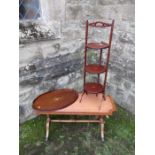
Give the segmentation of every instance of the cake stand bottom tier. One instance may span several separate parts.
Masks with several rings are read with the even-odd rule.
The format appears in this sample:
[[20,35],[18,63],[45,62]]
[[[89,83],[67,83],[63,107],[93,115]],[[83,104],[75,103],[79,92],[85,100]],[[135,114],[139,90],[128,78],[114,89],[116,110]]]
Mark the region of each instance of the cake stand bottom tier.
[[90,93],[95,93],[93,94],[98,93],[104,92],[103,91],[103,87],[104,89],[103,85],[102,85],[98,83],[85,83],[84,87],[84,91]]

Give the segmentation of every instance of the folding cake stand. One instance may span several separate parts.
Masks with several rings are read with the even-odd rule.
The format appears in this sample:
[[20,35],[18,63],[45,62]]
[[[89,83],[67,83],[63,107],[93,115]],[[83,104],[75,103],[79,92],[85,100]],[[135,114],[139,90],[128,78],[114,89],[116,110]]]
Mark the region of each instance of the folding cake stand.
[[[88,23],[88,21],[87,19],[86,26],[85,40],[84,63],[84,80],[83,93],[81,97],[81,101],[84,94],[85,92],[86,94],[88,93],[96,94],[101,93],[103,94],[104,101],[105,99],[105,92],[107,77],[109,60],[110,56],[110,53],[112,38],[114,23],[114,19],[111,24],[102,22],[98,22]],[[109,26],[110,30],[109,37],[109,41],[108,43],[103,41],[99,42],[88,42],[88,31],[90,27],[92,27],[96,29],[103,28],[101,29],[108,28]],[[88,49],[98,50],[99,54],[99,64],[87,64],[87,55]],[[86,82],[86,73],[95,74],[99,75],[98,76],[97,82]],[[104,65],[102,63],[102,55],[103,49],[107,49],[107,56],[105,61],[106,61]],[[102,85],[100,82],[100,74],[101,74],[103,73],[105,74],[104,78],[104,82]]]

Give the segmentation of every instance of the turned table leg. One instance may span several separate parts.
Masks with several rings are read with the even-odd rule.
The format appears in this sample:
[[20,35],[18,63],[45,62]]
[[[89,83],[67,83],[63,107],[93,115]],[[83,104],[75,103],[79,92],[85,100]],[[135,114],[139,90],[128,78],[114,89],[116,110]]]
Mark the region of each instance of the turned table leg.
[[103,117],[100,117],[100,121],[101,133],[101,140],[104,141],[104,122]]
[[47,142],[49,135],[49,129],[50,119],[49,115],[47,115],[46,126],[46,135],[45,139]]

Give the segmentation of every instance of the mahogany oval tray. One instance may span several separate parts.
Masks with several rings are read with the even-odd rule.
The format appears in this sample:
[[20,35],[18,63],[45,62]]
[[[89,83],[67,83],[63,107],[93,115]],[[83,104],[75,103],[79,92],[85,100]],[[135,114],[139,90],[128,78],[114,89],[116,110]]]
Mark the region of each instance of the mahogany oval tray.
[[36,98],[33,102],[33,103],[32,107],[36,110],[43,111],[48,111],[61,109],[66,107],[70,105],[76,101],[78,97],[78,93],[75,90],[71,89],[60,89],[58,90],[47,92],[43,94],[42,94]]

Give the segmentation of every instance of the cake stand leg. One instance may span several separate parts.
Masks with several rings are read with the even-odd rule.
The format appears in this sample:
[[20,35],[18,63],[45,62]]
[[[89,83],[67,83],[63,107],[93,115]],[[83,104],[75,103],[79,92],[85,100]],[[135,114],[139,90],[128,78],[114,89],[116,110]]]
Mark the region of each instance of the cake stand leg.
[[48,141],[49,133],[49,127],[50,119],[49,115],[47,115],[46,126],[46,135],[45,140]]
[[[81,103],[83,96],[85,93],[85,92],[84,90],[81,96],[80,103]],[[86,94],[87,94],[87,93],[86,92]]]
[[101,139],[104,143],[104,121],[102,116],[100,117],[100,121],[101,133]]
[[106,100],[105,96],[104,92],[102,96],[104,100]]

